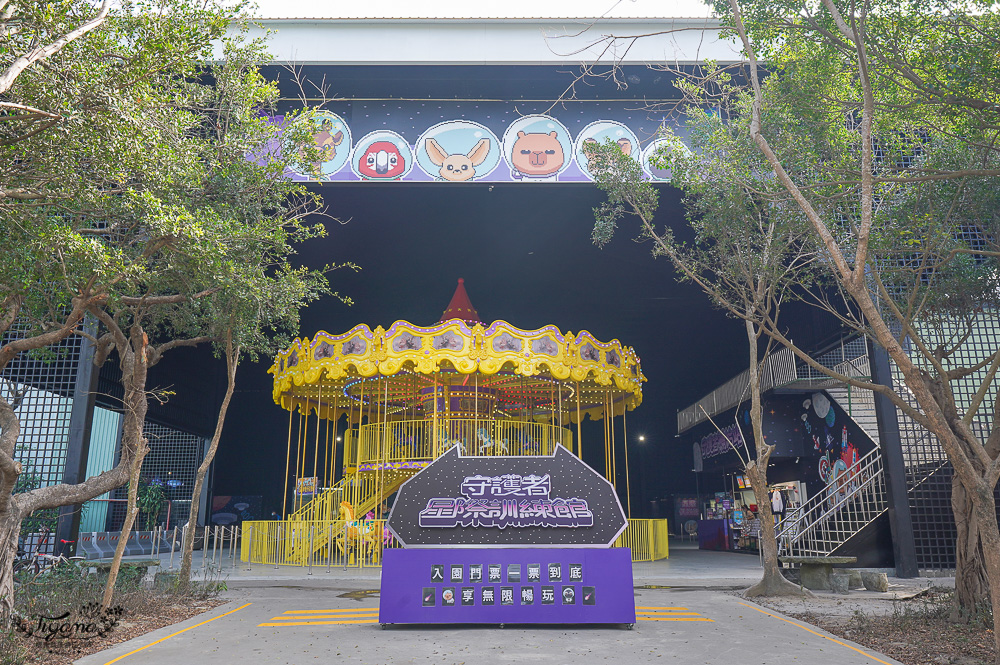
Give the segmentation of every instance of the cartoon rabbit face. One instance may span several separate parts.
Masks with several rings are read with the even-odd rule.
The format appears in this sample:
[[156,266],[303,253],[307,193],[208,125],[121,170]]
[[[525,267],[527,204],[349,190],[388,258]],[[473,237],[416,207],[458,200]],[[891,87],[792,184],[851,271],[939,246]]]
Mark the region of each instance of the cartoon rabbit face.
[[467,155],[447,153],[435,139],[428,138],[425,143],[427,154],[433,164],[440,167],[439,174],[443,179],[456,182],[470,180],[474,178],[476,172],[475,168],[485,161],[490,150],[490,140],[485,138],[479,140]]

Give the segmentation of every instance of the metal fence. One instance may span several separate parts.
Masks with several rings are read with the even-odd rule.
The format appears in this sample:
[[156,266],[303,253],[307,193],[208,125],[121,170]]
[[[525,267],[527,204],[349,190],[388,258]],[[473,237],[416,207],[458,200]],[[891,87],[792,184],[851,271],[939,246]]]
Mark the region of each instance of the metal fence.
[[625,530],[614,543],[614,547],[630,547],[633,562],[654,561],[669,557],[668,535],[669,537],[668,521],[664,519],[629,519]]
[[[339,520],[288,520],[284,521],[244,521],[240,555],[241,560],[249,566],[297,566],[309,568],[364,568],[381,566],[382,552],[388,548],[399,548],[399,544],[385,526],[385,520],[361,520],[350,522]],[[668,520],[630,519],[627,528],[615,543],[614,547],[630,547],[633,561],[652,561],[668,557]]]

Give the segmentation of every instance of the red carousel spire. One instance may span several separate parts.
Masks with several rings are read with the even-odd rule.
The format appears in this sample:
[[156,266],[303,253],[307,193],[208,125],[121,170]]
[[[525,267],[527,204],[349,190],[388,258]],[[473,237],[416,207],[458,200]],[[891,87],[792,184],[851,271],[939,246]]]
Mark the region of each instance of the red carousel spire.
[[439,323],[452,319],[460,319],[471,325],[482,323],[479,319],[479,315],[471,303],[464,286],[464,279],[459,277],[457,287],[448,306],[442,315]]

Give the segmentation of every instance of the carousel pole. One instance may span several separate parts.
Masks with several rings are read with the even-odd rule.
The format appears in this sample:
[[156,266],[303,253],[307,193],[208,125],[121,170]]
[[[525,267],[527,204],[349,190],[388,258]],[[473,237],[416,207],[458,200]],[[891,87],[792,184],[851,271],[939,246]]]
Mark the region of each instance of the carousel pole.
[[582,449],[582,422],[580,406],[580,385],[578,380],[576,383],[576,401],[577,423],[577,454],[580,459],[583,460]]
[[609,449],[610,436],[608,426],[609,422],[608,405],[608,393],[604,390],[602,399],[604,414],[603,424],[604,436],[604,450],[605,476],[614,486],[614,478],[611,472],[611,453]]
[[608,394],[610,417],[609,426],[611,433],[611,466],[612,474],[615,479],[614,485],[617,489],[617,482],[616,435],[614,426],[615,408],[613,392],[609,389]]
[[438,382],[432,378],[433,388],[433,402],[432,435],[432,459],[436,459],[438,448],[438,400],[437,394],[438,390]]
[[475,444],[472,443],[477,440],[479,427],[478,394],[478,370],[477,370],[474,381],[474,430],[472,435],[470,438],[470,447]]
[[[303,426],[301,452],[301,471],[299,477],[300,479],[304,478],[307,470],[308,437],[309,415],[309,403],[308,398],[305,404],[305,414],[303,417]],[[299,510],[305,505],[301,492],[299,495]]]
[[[338,435],[340,414],[339,409],[339,396],[335,403],[335,419],[332,421],[331,444],[330,476],[331,486],[337,482],[336,473],[336,462],[338,451],[337,439]],[[347,434],[346,431],[342,441],[346,450],[346,440]],[[350,427],[350,417],[348,412],[348,430]]]
[[290,409],[289,410],[288,437],[286,460],[284,489],[282,497],[282,510],[281,512],[282,520],[284,520],[287,513],[287,493],[290,467],[291,447],[292,423],[292,419],[294,412],[294,408],[291,404],[291,397],[289,396]]
[[314,465],[313,469],[314,487],[313,498],[315,498],[318,487],[318,462],[320,443],[320,427],[322,420],[321,416],[322,402],[322,372],[318,378],[319,382],[316,411],[317,417],[316,430],[314,446]]
[[299,508],[299,503],[297,490],[298,486],[298,480],[301,476],[302,439],[303,423],[303,416],[300,408],[299,413],[297,436],[295,474],[295,487],[293,487],[293,512],[297,512]]
[[375,514],[377,519],[382,519],[382,506],[385,477],[385,468],[388,462],[389,455],[388,454],[388,388],[389,381],[387,376],[384,380],[384,386],[382,406],[382,439],[378,483]]
[[627,517],[631,519],[631,501],[630,480],[628,454],[628,446],[629,440],[627,436],[627,404],[625,396],[623,396],[623,434],[625,454],[625,469],[626,481],[627,503]]
[[563,414],[562,395],[563,393],[562,388],[562,384],[559,384],[558,388],[559,400],[558,406],[559,410],[559,418],[558,422],[560,438],[561,440],[563,425]]

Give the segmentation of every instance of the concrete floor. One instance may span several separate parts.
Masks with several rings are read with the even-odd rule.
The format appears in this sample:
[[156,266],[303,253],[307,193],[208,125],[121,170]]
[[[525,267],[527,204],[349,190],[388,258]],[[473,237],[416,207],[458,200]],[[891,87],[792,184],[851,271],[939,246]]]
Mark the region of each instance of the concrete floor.
[[[209,574],[227,581],[226,606],[77,661],[78,665],[106,665],[110,663],[184,665],[193,662],[296,664],[334,660],[370,664],[427,662],[437,664],[524,663],[537,662],[578,665],[589,662],[634,663],[701,663],[855,665],[877,663],[895,665],[896,661],[739,598],[729,590],[750,586],[760,575],[759,559],[753,555],[698,551],[692,543],[671,542],[670,559],[633,565],[636,607],[655,608],[631,630],[618,626],[583,627],[579,626],[396,626],[381,630],[377,622],[380,569],[313,568],[312,575],[303,568],[255,566],[220,558],[221,570]],[[892,580],[897,588],[929,585],[930,580]],[[201,569],[201,553],[195,553],[195,569]],[[169,555],[165,555],[163,569],[169,569]]]

